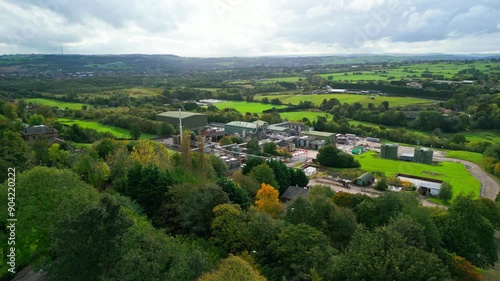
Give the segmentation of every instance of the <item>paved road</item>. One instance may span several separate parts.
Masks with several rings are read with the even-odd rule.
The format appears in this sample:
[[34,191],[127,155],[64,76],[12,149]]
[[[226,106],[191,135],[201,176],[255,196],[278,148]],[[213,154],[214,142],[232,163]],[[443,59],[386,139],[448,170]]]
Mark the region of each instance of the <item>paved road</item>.
[[474,163],[468,161],[438,156],[434,158],[439,161],[454,162],[458,162],[464,164],[471,174],[475,177],[481,182],[482,186],[482,192],[480,196],[488,198],[494,201],[496,197],[500,190],[500,183],[482,169],[481,167]]

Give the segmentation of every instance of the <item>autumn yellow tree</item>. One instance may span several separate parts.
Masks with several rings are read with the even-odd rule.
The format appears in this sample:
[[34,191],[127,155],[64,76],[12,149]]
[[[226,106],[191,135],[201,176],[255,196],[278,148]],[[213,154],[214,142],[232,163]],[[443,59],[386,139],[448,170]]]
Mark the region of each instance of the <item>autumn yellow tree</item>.
[[264,277],[246,261],[240,257],[236,256],[230,255],[227,259],[223,260],[217,269],[211,273],[207,273],[200,277],[197,281],[231,281],[235,280],[248,281],[263,281],[268,280]]
[[255,205],[258,210],[266,212],[270,214],[271,216],[276,217],[283,212],[282,206],[279,204],[279,200],[278,198],[279,194],[277,190],[272,186],[268,184],[262,183],[261,188],[257,193],[256,198]]
[[170,167],[170,158],[168,150],[161,144],[157,143],[147,140],[140,140],[134,146],[130,158],[140,163],[141,165],[146,166],[149,164],[153,164],[161,168],[167,169],[166,168]]

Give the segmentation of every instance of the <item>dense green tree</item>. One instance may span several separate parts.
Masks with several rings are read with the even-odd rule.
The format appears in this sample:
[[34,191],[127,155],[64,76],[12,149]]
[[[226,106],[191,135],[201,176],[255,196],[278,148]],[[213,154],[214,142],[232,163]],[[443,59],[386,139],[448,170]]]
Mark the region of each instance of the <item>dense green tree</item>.
[[376,198],[364,200],[356,206],[353,210],[356,215],[357,220],[369,228],[373,228],[384,225],[388,223],[390,219],[398,215],[403,209],[403,204],[397,194],[390,192],[386,192]]
[[444,246],[447,250],[465,258],[477,266],[483,267],[494,264],[498,259],[494,238],[494,229],[492,225],[481,213],[480,207],[469,197],[458,196],[449,209],[449,213],[442,224],[437,224],[440,226],[443,237]]
[[346,251],[341,256],[338,262],[339,267],[333,270],[335,278],[345,280],[444,280],[450,278],[446,268],[443,263],[435,253],[426,252],[423,248],[423,228],[419,225],[410,219],[404,218],[400,218],[392,221],[388,226],[376,229],[375,232],[369,232],[365,230],[359,230],[354,236]]
[[115,148],[119,145],[118,143],[109,138],[104,138],[104,139],[98,142],[93,145],[96,151],[101,158],[105,159],[109,154],[113,152]]
[[352,157],[353,156],[343,152],[338,149],[333,145],[325,145],[320,149],[316,159],[320,164],[328,167],[349,168],[355,168],[360,167],[359,162]]
[[212,221],[214,217],[212,210],[215,206],[229,202],[229,198],[222,188],[214,184],[208,183],[204,185],[196,185],[190,184],[176,185],[169,189],[167,198],[161,212],[162,218],[162,222],[170,232],[177,233],[193,234],[203,237],[209,236]]
[[210,154],[209,157],[209,162],[215,173],[215,177],[222,177],[226,176],[228,167],[227,166],[223,160],[219,157],[216,156],[212,154]]
[[277,150],[277,145],[273,142],[268,142],[263,145],[263,152],[271,155],[275,155],[279,156],[279,154]]
[[[16,262],[20,264],[31,263],[37,265],[45,264],[52,258],[50,253],[52,242],[51,234],[57,230],[55,226],[61,219],[73,217],[89,206],[95,205],[99,200],[97,191],[80,180],[77,174],[69,170],[61,170],[40,166],[16,175],[16,218],[24,223],[16,225],[16,236],[22,239],[22,243],[16,244]],[[0,191],[1,195],[0,202],[3,206],[7,206],[7,187],[2,187]],[[6,212],[0,213],[2,221],[6,221]],[[5,242],[4,247],[9,246]]]
[[232,144],[233,142],[230,136],[224,136],[220,141],[220,145],[223,146]]
[[189,280],[193,280],[198,277],[203,273],[213,268],[215,261],[214,257],[205,249],[189,241],[182,241],[166,235],[162,230],[157,230],[147,221],[144,218],[135,216],[134,219],[134,226],[130,227],[123,237],[118,260],[113,269],[111,276],[108,280],[136,281]]
[[136,140],[139,139],[142,133],[141,129],[138,124],[132,124],[130,128],[130,134],[131,138]]
[[161,205],[165,194],[175,181],[170,173],[160,169],[156,166],[151,164],[147,166],[143,166],[138,163],[134,163],[128,170],[126,178],[121,181],[115,186],[116,190],[136,201],[143,208],[145,213],[150,217],[155,216]]
[[336,252],[333,248],[329,246],[327,237],[320,231],[312,227],[305,224],[290,225],[283,228],[278,235],[278,240],[271,242],[274,249],[273,255],[276,262],[268,266],[273,268],[273,279],[278,279],[285,278],[288,280],[303,280],[305,277],[313,268],[322,271],[328,267],[329,259]]
[[11,103],[8,102],[4,104],[2,110],[2,115],[3,115],[9,119],[12,120],[14,120],[18,118],[18,116],[15,105]]
[[56,231],[53,233],[54,245],[53,249],[56,259],[52,262],[50,270],[51,278],[58,280],[103,280],[108,279],[114,265],[118,261],[120,249],[122,243],[123,235],[133,223],[123,212],[120,205],[109,195],[103,197],[98,206],[91,206],[79,214],[73,217],[65,217],[56,227]]
[[242,169],[242,173],[245,175],[246,175],[255,167],[266,162],[263,158],[257,157],[250,157],[246,160],[245,165]]
[[55,113],[53,108],[47,105],[41,105],[43,106],[38,106],[35,111],[36,113],[41,115],[45,118],[47,119],[51,118],[55,118],[57,117]]
[[249,154],[256,154],[256,155],[260,154],[261,150],[260,145],[259,147],[259,142],[256,138],[252,138],[252,139],[248,141],[246,147],[247,149]]
[[258,191],[261,187],[260,183],[252,177],[250,176],[245,175],[239,171],[236,171],[233,175],[233,180],[238,183],[239,187],[240,187],[247,192],[246,193],[251,197],[249,198],[255,198],[256,195]]
[[217,183],[223,190],[228,196],[229,200],[234,203],[239,205],[241,208],[246,209],[250,207],[251,203],[250,199],[247,193],[242,189],[236,185],[236,183],[224,177],[222,177],[217,180]]
[[378,190],[384,191],[388,189],[388,185],[385,178],[381,178],[383,179],[378,180],[376,186],[374,187]]
[[289,168],[290,178],[290,184],[291,186],[295,186],[306,187],[309,183],[309,179],[305,173],[304,170],[301,169]]
[[444,201],[445,202],[447,202],[452,199],[453,195],[453,188],[449,182],[443,182],[443,183],[441,186],[438,196],[438,198]]
[[211,225],[212,233],[211,242],[221,248],[226,252],[233,253],[237,253],[245,250],[244,232],[246,223],[245,215],[241,210],[239,205],[222,204],[215,207],[213,211],[214,215],[214,218]]
[[35,140],[30,142],[30,146],[33,153],[33,159],[34,165],[48,165],[49,163],[49,156],[48,151],[49,145],[48,140],[44,135],[40,135],[35,138]]
[[276,182],[274,174],[272,169],[265,163],[263,163],[253,168],[249,174],[249,175],[255,179],[260,183],[264,183],[268,184],[277,189],[279,188],[279,184]]
[[473,202],[479,207],[479,211],[483,217],[487,219],[492,225],[496,230],[500,230],[500,205],[495,203],[495,202],[487,198],[482,197],[477,199]]
[[291,179],[290,170],[286,165],[286,164],[280,161],[276,160],[272,160],[267,162],[267,165],[273,170],[274,178],[275,178],[278,185],[274,187],[278,190],[280,195],[282,195],[291,185],[292,184]]
[[[29,148],[27,144],[23,139],[19,133],[9,130],[5,130],[0,133],[0,167],[4,172],[9,168],[15,167],[17,170],[17,172],[24,171],[28,166],[28,154]],[[0,173],[0,183],[3,183],[7,178],[7,173]]]

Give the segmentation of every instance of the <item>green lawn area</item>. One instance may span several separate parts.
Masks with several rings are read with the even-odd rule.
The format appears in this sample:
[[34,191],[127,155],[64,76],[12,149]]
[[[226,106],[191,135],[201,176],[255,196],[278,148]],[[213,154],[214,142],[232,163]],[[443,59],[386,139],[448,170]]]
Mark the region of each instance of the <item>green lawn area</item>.
[[483,162],[483,155],[479,153],[472,152],[466,151],[450,151],[445,155],[450,158],[454,158],[469,161],[481,166]]
[[328,100],[332,98],[337,98],[342,103],[352,104],[358,102],[364,106],[366,106],[371,103],[377,106],[385,101],[389,101],[389,107],[394,106],[402,106],[416,104],[429,104],[437,102],[432,100],[407,97],[379,96],[373,96],[353,94],[299,94],[297,95],[261,95],[255,96],[255,100],[260,100],[266,97],[270,99],[276,98],[280,99],[283,104],[287,104],[298,105],[302,101],[310,101],[318,106],[322,103],[324,99]]
[[[364,154],[354,156],[360,163],[362,169],[369,171],[384,171],[389,176],[401,173],[412,175],[447,181],[450,182],[454,190],[454,197],[458,196],[461,193],[467,194],[472,192],[475,197],[479,197],[480,187],[480,182],[468,172],[463,164],[451,162],[442,162],[437,165],[430,165],[385,159],[380,159],[377,153],[373,152],[369,152]],[[422,172],[427,172],[436,173],[436,175],[428,174]]]
[[130,96],[140,97],[141,96],[153,96],[160,95],[163,91],[163,89],[161,88],[147,88],[138,87],[134,88],[130,88],[121,90],[126,93]]
[[280,115],[283,119],[286,118],[290,121],[302,121],[302,117],[306,117],[311,121],[316,120],[317,116],[324,116],[326,115],[328,119],[331,119],[331,115],[327,113],[323,112],[302,111],[297,111],[299,112],[286,112],[280,113]]
[[[24,100],[27,103],[39,104],[41,105],[56,106],[60,108],[60,109],[64,109],[69,108],[67,109],[78,110],[83,108],[81,107],[87,104],[72,102],[66,102],[55,100],[43,98],[29,98]],[[88,105],[87,105],[87,106],[91,107]]]
[[469,141],[473,141],[477,142],[482,141],[488,141],[494,143],[500,143],[500,131],[493,131],[495,130],[488,131],[484,130],[481,130],[477,131],[471,131],[464,134],[467,140]]
[[230,101],[226,102],[216,103],[215,106],[221,110],[225,109],[226,108],[232,108],[244,114],[247,112],[254,113],[260,113],[264,110],[272,109],[273,107],[278,108],[284,108],[287,106],[281,105],[276,105],[257,103],[253,102],[237,101]]
[[[66,125],[77,124],[83,128],[95,129],[96,130],[103,133],[108,132],[119,138],[130,138],[129,130],[109,125],[104,125],[99,123],[95,121],[80,120],[67,118],[58,118],[57,121]],[[141,133],[141,139],[149,139],[157,137],[156,135]]]

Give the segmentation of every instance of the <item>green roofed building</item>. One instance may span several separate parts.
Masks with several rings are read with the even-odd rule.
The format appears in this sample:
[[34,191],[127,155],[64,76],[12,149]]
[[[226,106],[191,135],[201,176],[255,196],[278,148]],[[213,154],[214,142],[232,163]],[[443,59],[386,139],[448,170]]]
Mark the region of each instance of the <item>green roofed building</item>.
[[[184,129],[195,129],[207,126],[208,122],[207,115],[197,113],[182,111],[181,114],[182,121],[182,125]],[[166,111],[168,112],[161,113],[156,115],[157,122],[158,121],[166,122],[172,125],[175,129],[179,129],[179,111]]]
[[300,134],[300,136],[305,136],[312,137],[318,140],[330,140],[333,142],[335,142],[335,138],[336,138],[334,133],[325,132],[317,131],[301,131]]
[[228,134],[238,134],[242,136],[245,136],[251,133],[264,132],[267,130],[268,124],[267,122],[259,120],[252,122],[237,121],[233,121],[225,124],[224,127],[224,131]]
[[353,183],[356,185],[361,186],[370,186],[375,180],[374,175],[370,173],[366,173],[362,175],[355,180],[354,181]]

